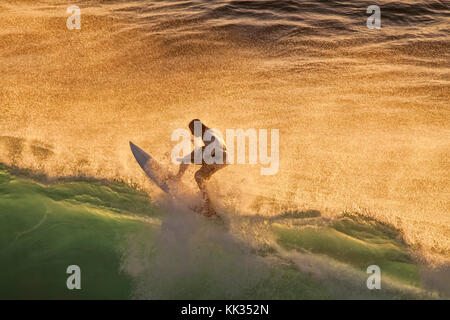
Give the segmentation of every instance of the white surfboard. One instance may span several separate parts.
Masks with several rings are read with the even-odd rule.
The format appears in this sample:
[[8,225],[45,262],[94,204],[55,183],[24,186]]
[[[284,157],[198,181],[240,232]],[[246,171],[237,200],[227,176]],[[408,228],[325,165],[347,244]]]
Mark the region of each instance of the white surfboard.
[[200,213],[202,209],[201,204],[199,202],[200,198],[192,197],[192,194],[186,186],[180,182],[176,182],[170,183],[169,177],[173,175],[163,167],[154,159],[148,154],[130,141],[130,148],[136,160],[140,166],[153,183],[154,183],[162,190],[171,196],[175,200],[179,199],[183,194],[183,200],[185,203],[187,208],[195,212]]
[[131,150],[136,160],[140,166],[149,178],[162,190],[167,193],[170,193],[170,189],[167,180],[170,176],[170,172],[161,167],[159,163],[148,154],[130,141]]

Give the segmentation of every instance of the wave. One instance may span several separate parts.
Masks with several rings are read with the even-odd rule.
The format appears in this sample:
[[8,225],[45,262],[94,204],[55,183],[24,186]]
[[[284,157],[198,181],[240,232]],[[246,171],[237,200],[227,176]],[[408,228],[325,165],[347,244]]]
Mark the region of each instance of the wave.
[[[448,178],[448,38],[449,12],[446,1],[380,1],[382,30],[368,30],[366,25],[368,1],[81,1],[82,30],[66,30],[67,2],[56,0],[20,1],[0,3],[1,87],[0,162],[10,166],[1,168],[0,217],[2,262],[17,261],[18,269],[10,265],[0,288],[10,288],[22,268],[31,274],[9,296],[70,297],[62,286],[63,266],[78,257],[98,274],[106,268],[109,285],[88,273],[89,281],[100,289],[83,293],[98,297],[230,297],[263,297],[321,298],[336,297],[397,297],[403,292],[412,298],[427,291],[428,285],[445,293],[449,253]],[[261,177],[256,166],[230,166],[211,180],[228,221],[224,228],[192,216],[186,209],[169,204],[147,180],[129,150],[128,141],[132,139],[170,167],[171,131],[185,126],[194,117],[216,128],[280,128],[280,172],[274,177]],[[367,277],[362,264],[366,261],[381,260],[392,288],[381,293],[368,292],[363,280]],[[426,255],[444,265],[439,277],[422,269],[421,260]],[[246,265],[254,277],[240,286],[228,280],[239,277]],[[344,211],[371,212],[370,220],[339,214]],[[224,254],[211,270],[209,256]],[[185,284],[183,294],[173,289],[177,282]],[[194,188],[193,174],[186,174],[185,181]],[[18,168],[29,168],[40,174],[33,176]],[[205,291],[203,278],[215,284]],[[179,260],[186,261],[183,268],[175,267]],[[152,282],[162,290],[151,291]]]
[[[263,217],[229,217],[225,225],[197,216],[181,205],[169,204],[158,208],[144,193],[122,183],[87,179],[64,179],[50,182],[29,172],[0,166],[0,260],[4,268],[0,280],[0,297],[9,299],[14,298],[78,298],[114,299],[119,298],[173,299],[250,298],[272,299],[387,298],[439,297],[437,292],[427,289],[421,278],[421,267],[413,258],[399,230],[366,217],[349,214],[331,222],[321,217],[319,211],[303,212],[286,212],[269,220]],[[82,271],[83,291],[70,291],[65,288],[65,269],[72,264],[79,265]],[[378,264],[383,270],[383,290],[367,290],[365,269],[372,264]],[[265,246],[248,240],[258,234],[264,239]]]
[[[143,28],[148,31],[166,36],[197,34],[204,34],[221,31],[241,32],[256,41],[269,38],[278,41],[314,35],[324,37],[334,37],[338,40],[341,35],[353,35],[358,38],[363,38],[368,35],[364,32],[368,15],[365,10],[374,3],[367,1],[341,1],[337,0],[329,1],[266,1],[183,1],[174,3],[169,1],[141,1],[136,3],[119,5],[114,11],[121,13],[128,13],[130,20],[137,23]],[[444,31],[448,29],[448,17],[449,9],[445,1],[434,0],[435,1],[385,1],[377,2],[381,9],[383,22],[386,29],[382,36],[387,38],[395,34],[398,39],[417,35],[417,30],[421,29],[421,35],[439,34],[444,37]]]

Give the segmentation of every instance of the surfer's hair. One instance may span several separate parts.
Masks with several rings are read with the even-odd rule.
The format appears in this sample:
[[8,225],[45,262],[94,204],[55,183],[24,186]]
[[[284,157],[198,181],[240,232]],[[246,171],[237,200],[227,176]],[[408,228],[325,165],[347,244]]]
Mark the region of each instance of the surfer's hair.
[[193,119],[189,124],[190,132],[191,130],[192,134],[194,134],[195,122],[199,122],[202,126],[202,132],[203,134],[205,130],[206,132],[206,126],[198,119]]

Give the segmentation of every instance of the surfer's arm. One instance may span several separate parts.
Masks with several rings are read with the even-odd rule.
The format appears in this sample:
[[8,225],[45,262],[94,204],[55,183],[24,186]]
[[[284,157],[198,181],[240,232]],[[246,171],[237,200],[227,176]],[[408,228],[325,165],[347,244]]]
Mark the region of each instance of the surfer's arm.
[[191,153],[182,158],[181,158],[176,159],[182,163],[180,164],[189,164],[193,162],[194,156],[194,151],[191,152]]
[[175,176],[176,179],[180,179],[184,173],[187,169],[189,165],[189,163],[181,163],[177,174]]
[[182,178],[181,177],[187,169],[189,165],[189,164],[193,163],[194,155],[194,150],[192,153],[182,158],[178,158],[177,160],[181,161],[178,172],[175,176],[176,179]]

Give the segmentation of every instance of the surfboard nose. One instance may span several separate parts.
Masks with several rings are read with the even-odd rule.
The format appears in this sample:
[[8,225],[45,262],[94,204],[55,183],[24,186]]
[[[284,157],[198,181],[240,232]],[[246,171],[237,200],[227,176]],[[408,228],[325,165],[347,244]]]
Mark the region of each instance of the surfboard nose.
[[144,167],[148,160],[150,158],[148,154],[133,143],[131,141],[129,142],[131,150],[138,163],[142,166],[140,167]]

